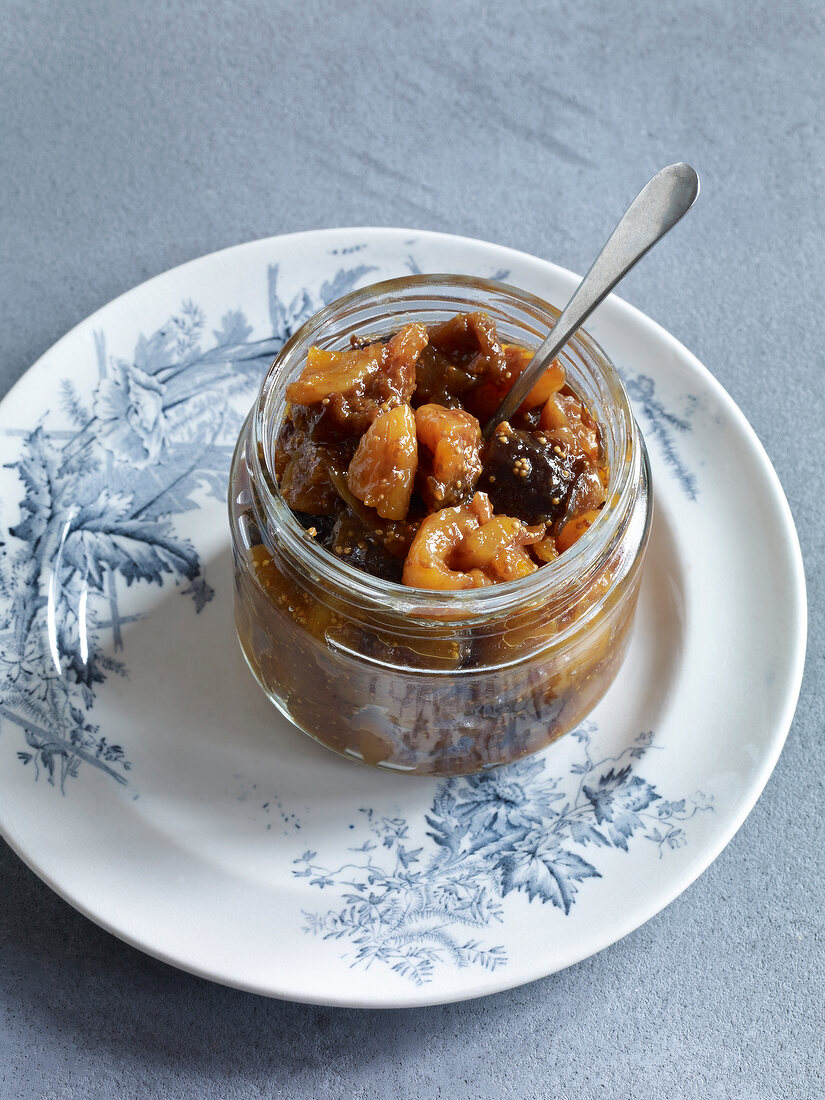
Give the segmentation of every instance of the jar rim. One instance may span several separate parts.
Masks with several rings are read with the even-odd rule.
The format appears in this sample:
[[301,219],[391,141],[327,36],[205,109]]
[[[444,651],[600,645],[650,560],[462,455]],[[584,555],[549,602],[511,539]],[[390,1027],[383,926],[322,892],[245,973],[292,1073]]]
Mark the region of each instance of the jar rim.
[[[250,415],[252,422],[252,445],[249,456],[272,530],[267,533],[280,550],[289,549],[305,569],[311,569],[320,585],[336,585],[351,601],[416,618],[429,619],[441,615],[453,622],[517,610],[527,602],[555,599],[584,587],[621,539],[630,513],[645,445],[634,420],[625,386],[607,354],[588,333],[580,328],[565,347],[597,371],[611,399],[612,420],[609,453],[608,502],[585,534],[568,550],[527,577],[480,588],[460,590],[428,590],[376,577],[352,566],[317,544],[301,525],[282,496],[274,473],[273,444],[286,402],[277,409],[278,381],[295,371],[301,350],[338,317],[357,317],[360,308],[386,305],[391,316],[406,297],[434,292],[429,300],[437,306],[450,288],[498,298],[524,309],[549,331],[560,313],[558,309],[530,292],[499,281],[472,276],[440,273],[404,276],[374,283],[338,298],[312,315],[284,344],[268,370]],[[484,301],[468,302],[467,307],[485,310]]]

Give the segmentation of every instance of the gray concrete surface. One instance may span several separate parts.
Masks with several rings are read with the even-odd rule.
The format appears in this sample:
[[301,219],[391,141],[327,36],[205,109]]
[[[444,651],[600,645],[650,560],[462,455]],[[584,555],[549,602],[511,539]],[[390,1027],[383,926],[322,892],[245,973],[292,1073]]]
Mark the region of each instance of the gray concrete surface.
[[375,2],[162,2],[5,0],[0,13],[0,393],[69,327],[119,293],[176,263],[236,242],[297,229],[349,224],[408,225],[476,236],[535,252],[581,272],[628,198],[652,172],[673,159],[687,159],[702,174],[703,197],[678,234],[627,280],[622,294],[678,336],[717,375],[749,417],[780,474],[798,525],[807,567],[811,621],[806,681],[788,744],[763,796],[730,847],[684,896],[630,937],[567,972],[496,997],[443,1008],[390,1012],[337,1011],[273,1002],[209,984],[148,959],[97,928],[58,899],[4,847],[0,853],[0,1097],[820,1097],[825,1093],[823,883],[823,723],[825,526],[822,513],[823,375],[825,9],[820,2],[662,1]]

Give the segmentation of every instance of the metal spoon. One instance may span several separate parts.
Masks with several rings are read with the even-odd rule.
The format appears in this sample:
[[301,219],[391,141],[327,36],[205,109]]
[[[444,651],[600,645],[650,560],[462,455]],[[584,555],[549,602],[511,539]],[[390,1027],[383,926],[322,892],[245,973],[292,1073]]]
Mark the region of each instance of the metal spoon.
[[589,270],[570,299],[550,332],[483,430],[484,440],[489,439],[497,425],[513,416],[531,389],[559,352],[592,312],[634,266],[689,210],[699,194],[699,178],[694,169],[685,163],[676,163],[662,169],[641,190],[617,225]]

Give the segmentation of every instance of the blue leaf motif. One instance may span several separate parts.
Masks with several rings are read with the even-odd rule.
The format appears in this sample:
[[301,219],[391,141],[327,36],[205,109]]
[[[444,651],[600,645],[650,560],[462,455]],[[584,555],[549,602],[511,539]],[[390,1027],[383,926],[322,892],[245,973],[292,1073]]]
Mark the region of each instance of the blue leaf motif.
[[584,846],[591,843],[598,847],[610,847],[610,841],[596,828],[591,824],[587,822],[579,820],[575,820],[570,822],[570,835],[575,842]]
[[170,322],[169,326],[161,328],[147,338],[144,334],[139,334],[134,353],[134,366],[143,372],[151,374],[173,361],[171,347],[174,337],[175,326]]
[[368,273],[375,270],[375,266],[367,265],[359,265],[354,268],[348,269],[341,268],[332,279],[321,284],[319,296],[323,303],[327,304],[355,289],[356,284]]
[[333,879],[323,875],[320,875],[310,880],[310,885],[317,886],[322,889],[327,886],[333,885]]
[[56,485],[60,478],[60,458],[54,452],[43,428],[39,427],[26,437],[23,446],[23,454],[15,465],[26,492],[20,503],[21,513],[24,517],[10,533],[15,537],[29,543],[36,543],[46,531],[53,506]]
[[[433,979],[438,967],[476,965],[491,969],[507,964],[504,947],[458,936],[459,927],[488,930],[503,918],[502,898],[520,892],[569,916],[584,882],[602,878],[594,857],[607,847],[628,851],[631,838],[641,834],[657,846],[659,856],[688,842],[686,831],[673,825],[711,808],[705,796],[668,802],[674,816],[664,826],[653,805],[663,801],[654,786],[632,771],[633,754],[651,745],[653,735],[645,733],[616,757],[594,761],[592,751],[596,730],[592,723],[576,731],[581,756],[570,764],[567,777],[547,775],[547,758],[533,758],[490,773],[440,782],[425,818],[430,845],[410,852],[399,839],[409,831],[404,818],[378,818],[371,808],[363,808],[364,826],[385,843],[347,847],[348,859],[339,868],[319,865],[313,852],[312,872],[343,888],[342,907],[310,916],[305,930],[352,946],[344,955],[352,966],[381,964],[418,985]],[[352,893],[354,874],[367,880],[371,892],[368,899]],[[590,849],[590,860],[576,849]]]
[[397,856],[401,864],[404,868],[408,868],[411,864],[419,861],[420,852],[424,849],[420,848],[408,852],[404,846],[399,844],[397,851]]
[[221,319],[221,328],[212,331],[218,345],[232,345],[245,343],[252,334],[252,327],[247,323],[245,315],[240,311],[228,311]]
[[214,598],[215,592],[213,588],[209,585],[203,577],[196,577],[187,587],[182,589],[182,594],[191,596],[195,605],[196,613],[200,613],[210,601]]
[[61,405],[69,418],[77,428],[84,425],[91,419],[89,410],[82,403],[76,392],[74,385],[70,380],[64,379],[61,383],[60,391]]
[[279,265],[271,265],[268,273],[270,304],[270,313],[274,335],[280,342],[285,342],[313,312],[312,298],[308,288],[304,288],[288,305],[284,303],[278,291],[279,271]]
[[64,542],[63,562],[75,570],[99,591],[102,587],[105,566],[117,572],[131,585],[136,579],[162,585],[164,574],[179,572],[189,580],[196,578],[200,568],[197,554],[187,541],[174,538],[168,524],[155,521],[143,521],[132,517],[132,501],[128,498],[114,495],[103,489],[94,501],[82,506],[74,516]]
[[583,785],[582,792],[593,806],[597,823],[605,825],[614,844],[626,850],[628,840],[644,823],[639,813],[660,797],[651,785],[639,777],[632,775],[629,766],[617,771],[612,769],[600,777],[597,786]]
[[646,432],[658,441],[664,460],[672,469],[688,499],[695,500],[698,494],[696,475],[686,467],[680,455],[674,439],[674,432],[685,432],[690,430],[691,426],[688,419],[678,417],[666,409],[660,400],[656,397],[654,380],[646,375],[635,376],[623,371],[623,377],[629,394],[636,407],[640,409],[645,419]]
[[[133,515],[144,520],[153,520],[186,512],[199,507],[195,494],[204,487],[212,497],[221,501],[225,500],[231,448],[201,441],[194,443],[176,443],[168,448],[169,461],[138,472],[132,471],[127,484],[134,498]],[[113,486],[120,483],[114,471],[109,480]]]
[[577,891],[576,884],[586,878],[601,877],[598,870],[577,854],[562,847],[554,837],[536,834],[526,838],[515,846],[514,851],[501,858],[502,888],[504,895],[514,890],[520,890],[526,893],[531,901],[537,898],[550,903],[568,913],[573,903]]
[[[97,687],[111,674],[126,675],[126,666],[103,648],[104,623],[115,651],[123,647],[118,585],[163,584],[172,578],[202,613],[215,593],[202,574],[198,551],[175,531],[174,517],[199,506],[204,493],[224,501],[230,457],[240,425],[264,372],[286,337],[323,303],[323,296],[355,285],[367,269],[362,265],[344,269],[318,288],[300,287],[287,303],[277,294],[278,268],[270,270],[270,311],[274,330],[256,341],[246,316],[237,309],[224,310],[212,334],[216,344],[203,349],[207,316],[197,303],[187,300],[154,332],[137,334],[131,357],[108,357],[104,332],[95,332],[96,380],[84,394],[68,379],[58,380],[55,403],[64,418],[51,430],[52,410],[24,438],[17,461],[10,464],[20,479],[19,521],[9,533],[10,546],[0,557],[0,618],[10,638],[0,654],[0,720],[17,726],[27,745],[20,759],[36,777],[42,772],[62,791],[83,762],[123,783],[130,766],[124,747],[107,743],[92,724],[79,721],[79,714],[95,705]],[[58,578],[58,599],[45,599],[53,574]]]

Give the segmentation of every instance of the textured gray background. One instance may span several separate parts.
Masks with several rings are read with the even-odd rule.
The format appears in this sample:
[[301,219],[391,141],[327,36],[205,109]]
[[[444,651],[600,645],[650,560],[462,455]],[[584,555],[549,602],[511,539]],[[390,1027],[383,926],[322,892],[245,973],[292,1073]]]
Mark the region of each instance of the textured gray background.
[[0,10],[0,393],[69,328],[114,296],[172,265],[229,244],[287,231],[335,225],[405,225],[470,235],[525,249],[582,272],[623,206],[649,175],[670,160],[687,159],[701,172],[704,193],[689,218],[625,284],[621,294],[672,331],[715,373],[747,414],[777,467],[798,525],[807,567],[811,621],[807,674],[788,744],[762,798],[726,852],[683,896],[634,935],[573,969],[521,989],[459,1006],[383,1013],[321,1009],[274,1002],[214,986],[144,957],[70,910],[0,843],[0,1097],[822,1097],[825,1086],[823,1043],[823,672],[823,368],[825,15],[821,0],[766,4],[749,0],[549,2],[261,3],[4,2]]

